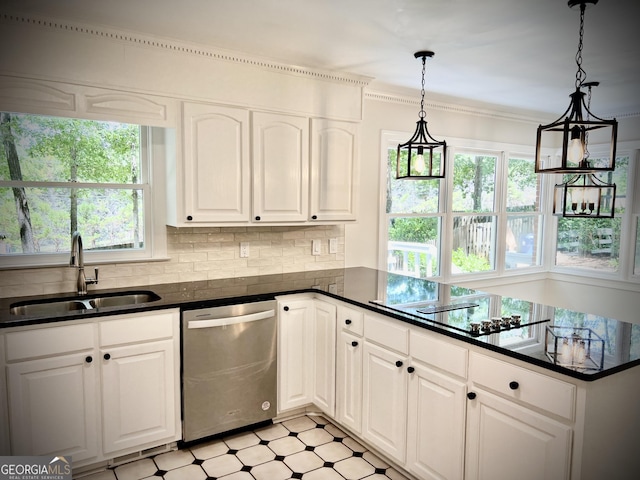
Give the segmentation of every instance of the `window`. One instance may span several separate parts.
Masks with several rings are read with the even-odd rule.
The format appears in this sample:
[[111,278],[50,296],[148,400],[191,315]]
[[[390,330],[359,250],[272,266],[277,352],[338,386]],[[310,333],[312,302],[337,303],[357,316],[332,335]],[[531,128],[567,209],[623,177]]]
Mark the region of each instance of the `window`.
[[[595,175],[603,182],[616,184],[616,192],[614,218],[608,219],[586,219],[558,217],[557,241],[556,246],[556,266],[595,270],[603,272],[615,273],[619,269],[621,233],[623,216],[627,207],[627,184],[629,169],[629,155],[616,157],[615,171],[599,173]],[[570,178],[565,176],[563,182]]]
[[2,112],[0,134],[4,147],[0,154],[0,258],[3,266],[21,266],[68,263],[71,234],[76,230],[82,235],[86,258],[122,260],[152,257],[151,244],[152,195],[148,176],[150,128],[129,124]]
[[496,171],[498,156],[492,154],[476,152],[465,153],[460,151],[454,155],[453,170],[453,186],[452,197],[453,225],[451,269],[452,274],[465,273],[473,273],[495,269],[495,242],[497,225],[496,204]]
[[380,254],[380,265],[386,265],[387,270],[424,278],[439,276],[492,273],[541,266],[542,248],[541,176],[535,173],[533,158],[529,155],[509,155],[492,144],[471,141],[474,147],[464,148],[449,147],[449,165],[446,180],[395,180],[396,146],[407,135],[384,133],[382,139],[386,184],[384,213],[381,245],[386,245],[386,251]]
[[[387,237],[387,256],[386,263],[389,271],[403,273],[419,277],[431,277],[440,275],[440,264],[439,260],[442,222],[441,203],[441,180],[395,180],[397,149],[391,145],[388,149],[387,164],[386,204],[385,213]],[[385,144],[393,145],[391,137]]]
[[540,175],[535,173],[534,162],[533,158],[510,157],[508,161],[507,172],[506,213],[505,262],[505,269],[517,269],[539,265],[541,261],[541,229],[542,225],[540,209]]

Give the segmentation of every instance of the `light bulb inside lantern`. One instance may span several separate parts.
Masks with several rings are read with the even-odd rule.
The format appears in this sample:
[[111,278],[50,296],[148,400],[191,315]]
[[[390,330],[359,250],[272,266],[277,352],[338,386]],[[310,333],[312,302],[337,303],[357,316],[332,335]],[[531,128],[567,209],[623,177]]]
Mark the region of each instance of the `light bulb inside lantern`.
[[571,130],[571,134],[567,155],[569,161],[575,164],[579,164],[583,160],[585,149],[584,143],[582,139],[581,130],[579,126],[574,126]]
[[563,338],[563,341],[560,354],[563,356],[562,361],[565,363],[570,363],[571,361],[571,348],[569,344],[569,340],[567,338]]
[[414,164],[415,168],[418,173],[423,173],[426,167],[424,156],[424,148],[421,146],[419,146],[418,149]]

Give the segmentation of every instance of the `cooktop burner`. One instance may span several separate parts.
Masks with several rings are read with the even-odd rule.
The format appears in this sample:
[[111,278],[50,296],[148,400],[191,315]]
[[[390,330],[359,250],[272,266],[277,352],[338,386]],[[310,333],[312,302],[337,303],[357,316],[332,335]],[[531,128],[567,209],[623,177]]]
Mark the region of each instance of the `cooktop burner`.
[[475,307],[479,307],[479,304],[467,302],[468,303],[460,303],[440,306],[436,305],[423,308],[418,308],[416,311],[419,313],[428,314],[432,314],[450,311]]
[[[528,322],[521,322],[505,324],[501,322],[497,324],[488,319],[484,322],[470,322],[467,328],[462,328],[451,324],[446,321],[447,317],[442,315],[453,311],[472,308],[479,307],[479,303],[463,302],[445,305],[412,306],[392,305],[388,305],[379,300],[372,300],[371,303],[389,310],[413,317],[422,322],[428,322],[436,325],[468,334],[474,337],[476,337],[513,330],[550,321],[550,319]],[[476,323],[475,327],[472,327],[472,323]]]

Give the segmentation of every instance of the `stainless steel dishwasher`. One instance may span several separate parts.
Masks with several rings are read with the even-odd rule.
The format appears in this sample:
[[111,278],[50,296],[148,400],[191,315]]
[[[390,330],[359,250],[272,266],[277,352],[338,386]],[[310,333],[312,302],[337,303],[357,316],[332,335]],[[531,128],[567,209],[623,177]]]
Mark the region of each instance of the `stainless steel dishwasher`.
[[276,414],[277,391],[276,320],[276,301],[264,301],[243,304],[182,311],[182,359],[183,441],[190,441],[272,419]]

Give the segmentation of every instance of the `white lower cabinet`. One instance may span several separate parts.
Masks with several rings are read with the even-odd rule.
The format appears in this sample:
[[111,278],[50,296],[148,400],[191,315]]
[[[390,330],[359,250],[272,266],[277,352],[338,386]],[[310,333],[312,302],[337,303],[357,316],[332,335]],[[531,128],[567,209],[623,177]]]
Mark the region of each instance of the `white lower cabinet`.
[[571,427],[560,423],[526,408],[485,391],[477,389],[475,398],[469,402],[467,413],[468,417],[466,462],[466,479],[471,480],[479,479],[504,480],[563,480],[568,478],[571,452]]
[[509,480],[515,478],[526,480],[565,480],[569,478],[572,453],[572,439],[576,389],[575,385],[528,370],[491,357],[473,352],[470,357],[470,386],[467,410],[467,424],[466,479]]
[[278,299],[278,412],[284,411],[304,406],[311,403],[312,395],[312,358],[310,354],[312,346],[312,332],[310,319],[313,312],[313,299],[283,297]]
[[279,412],[315,405],[367,446],[419,480],[575,480],[607,478],[629,478],[618,474],[623,465],[627,473],[640,464],[633,450],[638,443],[633,440],[639,437],[634,416],[640,373],[638,369],[629,369],[592,382],[583,382],[499,354],[347,303],[304,294],[279,297]]
[[172,339],[138,345],[131,345],[101,349],[102,361],[102,378],[103,382],[102,399],[104,419],[110,419],[103,425],[103,451],[107,454],[170,437],[175,435],[174,385],[174,369],[173,344]]
[[98,458],[98,423],[99,419],[95,400],[98,377],[93,351],[90,351],[15,363],[7,366],[10,417],[11,451],[12,455],[71,455],[76,462]]
[[464,382],[413,361],[410,367],[412,371],[410,375],[408,403],[407,454],[407,469],[424,480],[462,479],[464,470],[466,391],[466,386]]
[[5,358],[5,336],[0,333],[0,456],[10,456],[9,421],[7,404],[8,398],[7,398]]
[[573,432],[576,413],[576,385],[481,353],[461,342],[355,307],[338,305],[337,392],[336,420],[373,448],[421,480],[458,480],[569,479]]
[[335,417],[335,379],[336,357],[336,306],[332,304],[315,299],[313,303],[313,376],[313,395],[312,402],[330,417]]
[[354,432],[360,434],[362,422],[362,382],[363,342],[361,337],[342,331],[339,336],[337,344],[336,361],[336,420]]
[[180,439],[179,374],[179,310],[164,311],[103,317],[92,322],[52,327],[11,330],[6,335],[6,366],[11,455],[72,455],[75,467],[85,465],[175,441]]
[[314,404],[332,418],[335,414],[336,307],[332,304],[306,296],[293,295],[278,297],[278,413]]
[[407,357],[396,352],[365,341],[363,349],[363,404],[362,437],[392,458],[404,465],[405,459],[407,411],[407,395],[408,377],[405,367]]

